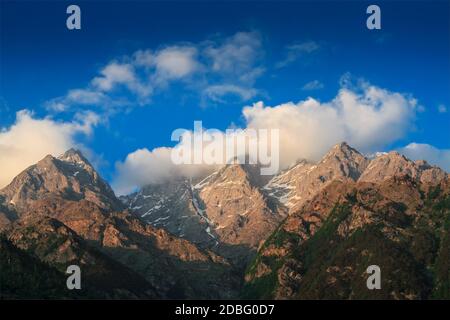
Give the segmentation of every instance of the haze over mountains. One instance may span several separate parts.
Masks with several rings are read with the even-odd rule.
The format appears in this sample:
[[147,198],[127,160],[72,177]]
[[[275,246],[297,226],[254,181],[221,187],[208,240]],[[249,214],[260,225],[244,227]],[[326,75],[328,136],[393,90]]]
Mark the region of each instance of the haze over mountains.
[[[366,298],[417,299],[450,297],[450,189],[449,176],[446,172],[423,161],[412,161],[394,151],[369,159],[345,143],[334,146],[317,164],[301,160],[294,166],[272,177],[260,176],[257,165],[228,165],[197,181],[178,179],[159,184],[148,185],[137,192],[119,199],[79,151],[71,150],[59,157],[48,156],[19,174],[10,184],[0,191],[0,219],[2,254],[2,297],[11,298],[41,297],[136,298],[325,298]],[[86,290],[71,292],[65,288],[65,268],[71,264],[80,265]],[[372,263],[382,268],[382,290],[367,290],[365,269]],[[32,285],[21,284],[17,270],[27,270],[28,261],[36,261],[35,270],[28,270]],[[44,274],[53,285],[42,290]]]

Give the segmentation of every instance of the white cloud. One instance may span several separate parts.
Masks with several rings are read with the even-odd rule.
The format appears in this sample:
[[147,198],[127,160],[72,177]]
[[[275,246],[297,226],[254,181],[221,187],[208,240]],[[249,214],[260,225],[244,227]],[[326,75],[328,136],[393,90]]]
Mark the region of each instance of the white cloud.
[[87,135],[92,134],[92,128],[100,121],[96,113],[88,112],[77,114],[74,121],[70,122],[60,122],[47,118],[40,119],[34,118],[32,113],[27,110],[23,110],[16,113],[16,121],[11,127],[0,130],[0,189],[12,181],[14,177],[26,168],[40,160],[48,154],[58,155],[73,147],[83,148],[76,141],[76,136],[80,134]]
[[63,112],[68,110],[73,104],[80,105],[86,105],[90,106],[95,105],[101,105],[99,104],[107,105],[109,99],[104,93],[91,90],[79,89],[73,89],[68,92],[66,96],[62,97],[55,98],[51,100],[46,102],[46,108],[51,111],[58,112]]
[[[248,150],[248,146],[242,145],[234,147],[238,142],[246,141],[246,144],[252,136],[245,130],[232,130],[228,131],[212,130],[207,130],[203,128],[202,134],[200,137],[197,132],[187,130],[182,135],[181,141],[175,147],[162,147],[156,148],[151,151],[145,148],[137,150],[127,155],[126,159],[122,162],[116,162],[116,173],[114,177],[112,185],[117,194],[128,194],[137,189],[149,184],[159,183],[182,177],[187,178],[195,178],[203,176],[219,168],[225,163],[232,162],[235,158],[244,156]],[[202,160],[197,164],[175,164],[173,160],[174,154],[177,159],[187,157],[194,163],[195,154],[201,154]],[[217,155],[212,156],[211,150],[216,147],[220,150]],[[217,138],[222,142],[218,145],[210,144]],[[202,140],[202,144],[198,144],[193,141],[198,138]],[[265,143],[266,140],[260,141],[252,140],[258,143]],[[270,154],[262,160],[270,159]],[[242,150],[239,146],[243,146]]]
[[197,59],[197,48],[190,46],[173,46],[164,49],[157,53],[157,54],[154,58],[154,63],[156,67],[157,76],[156,76],[159,81],[163,80],[180,79],[188,76],[200,69],[200,65]]
[[318,90],[324,88],[323,82],[322,84],[319,80],[314,80],[305,84],[302,88],[302,90],[310,91],[313,90]]
[[259,94],[259,90],[254,87],[255,81],[265,72],[265,68],[261,64],[261,60],[264,54],[262,47],[262,36],[257,32],[239,32],[232,36],[223,40],[212,43],[208,43],[203,53],[207,59],[205,65],[209,66],[208,73],[211,78],[218,78],[211,84],[207,84],[203,89],[202,95],[203,105],[209,102],[216,103],[226,103],[225,96],[232,96],[237,97],[242,101],[247,101]]
[[134,73],[133,67],[129,64],[121,64],[114,62],[112,62],[100,71],[101,76],[97,77],[92,80],[92,84],[99,89],[103,91],[109,91],[113,89],[117,84],[126,84],[133,83],[136,79]]
[[[278,129],[280,134],[280,166],[282,170],[302,158],[317,162],[333,145],[345,141],[363,152],[373,152],[405,136],[413,123],[417,107],[416,100],[408,96],[382,89],[361,81],[357,88],[341,88],[336,97],[328,102],[322,103],[312,98],[296,103],[291,102],[271,107],[265,106],[263,102],[256,103],[243,109],[243,115],[246,122],[246,128],[253,129]],[[158,148],[150,152],[138,150],[137,156],[134,152],[122,163],[117,164],[118,171],[114,185],[119,192],[128,191],[140,186],[176,176],[186,175],[186,168],[177,169],[172,163],[170,157],[171,148]],[[211,166],[203,165],[197,165],[197,173],[211,170]],[[188,171],[191,176],[196,174],[193,165]]]
[[400,152],[409,158],[413,160],[425,160],[431,164],[436,165],[440,167],[450,173],[450,149],[439,149],[433,146],[428,144],[411,143],[405,147],[400,149],[399,152]]
[[153,86],[166,85],[168,81],[186,78],[197,72],[202,71],[202,66],[199,61],[198,50],[194,45],[187,45],[175,46],[167,46],[159,51],[153,52],[150,50],[137,50],[132,56],[132,63],[137,68],[144,67],[151,81]]
[[247,81],[253,81],[262,74],[263,68],[257,66],[263,52],[261,35],[257,32],[240,32],[226,39],[222,42],[212,44],[206,47],[204,51],[205,55],[212,60],[211,69],[225,76],[231,76],[235,78],[245,79]]
[[213,85],[206,88],[203,92],[204,96],[208,98],[214,102],[220,102],[225,103],[223,98],[228,95],[234,95],[239,97],[241,101],[246,101],[252,98],[258,94],[258,90],[251,88],[246,88],[231,84],[225,84],[223,85]]
[[438,107],[438,112],[441,113],[445,113],[447,112],[447,108],[444,104],[440,104]]
[[312,98],[296,103],[291,102],[273,107],[264,106],[261,102],[245,108],[243,112],[247,122],[247,127],[254,128],[278,128],[280,132],[281,167],[287,167],[302,158],[315,161],[319,160],[330,147],[342,141],[346,141],[363,152],[373,151],[402,137],[407,133],[414,118],[416,106],[415,100],[409,97],[370,85],[366,84],[357,92],[347,88],[342,88],[333,100],[324,104]]
[[313,41],[308,41],[306,42],[293,44],[286,47],[286,55],[284,59],[278,62],[275,66],[277,68],[281,68],[285,67],[294,62],[306,54],[310,54],[320,49],[319,44]]
[[99,124],[102,120],[100,116],[96,113],[89,110],[85,110],[87,111],[81,111],[75,114],[73,120],[70,124],[74,131],[72,132],[80,132],[87,136],[91,136],[93,132],[93,128]]
[[153,67],[155,63],[154,58],[153,52],[151,50],[147,49],[145,50],[139,50],[135,52],[132,56],[134,61],[133,60],[133,64],[139,67],[144,67],[149,68]]
[[75,89],[74,90],[70,90],[67,95],[67,97],[69,100],[78,102],[79,104],[92,105],[99,104],[106,100],[106,96],[101,92],[91,91],[89,90]]
[[[255,32],[239,32],[229,38],[218,38],[193,44],[185,43],[165,46],[157,50],[143,49],[106,64],[85,88],[69,90],[66,95],[49,100],[46,104],[48,110],[55,112],[70,111],[73,106],[96,106],[108,111],[109,114],[137,105],[150,104],[152,95],[167,89],[172,82],[183,80],[186,89],[197,91],[202,99],[210,97],[216,102],[223,102],[220,92],[227,88],[228,93],[232,93],[244,100],[251,98],[257,90],[253,88],[255,81],[265,72],[265,68],[260,64],[263,53],[260,33]],[[205,96],[205,91],[214,93]]]
[[145,97],[149,96],[152,92],[151,86],[145,84],[138,79],[135,73],[134,66],[131,64],[123,64],[115,62],[112,62],[105,67],[100,72],[101,76],[94,78],[91,82],[93,87],[99,91],[108,92],[120,85],[124,85],[132,92],[136,94],[140,97]]
[[172,148],[164,147],[160,147],[150,151],[146,148],[137,150],[131,153],[126,157],[125,162],[116,162],[116,174],[112,185],[117,194],[128,194],[134,191],[136,188],[144,186],[150,183],[156,183],[166,181],[178,177],[196,177],[209,171],[214,167],[205,165],[176,165],[172,163],[171,156]]

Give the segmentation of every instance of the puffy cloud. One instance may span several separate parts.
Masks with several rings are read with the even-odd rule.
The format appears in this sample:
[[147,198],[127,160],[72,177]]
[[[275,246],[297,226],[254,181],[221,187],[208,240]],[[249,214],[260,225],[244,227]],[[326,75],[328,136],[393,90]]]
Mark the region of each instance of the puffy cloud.
[[154,60],[154,56],[152,51],[148,49],[144,50],[139,50],[135,52],[132,56],[133,62],[133,64],[139,67],[142,67],[149,68],[153,67],[155,62]]
[[126,99],[120,97],[116,97],[112,92],[119,87],[124,87],[138,97],[138,101],[143,101],[152,93],[152,88],[139,80],[135,72],[134,67],[130,64],[123,64],[113,61],[107,65],[100,71],[100,75],[92,79],[90,84],[87,88],[81,89],[72,89],[68,91],[66,95],[52,99],[46,102],[47,109],[54,112],[58,112],[71,111],[71,107],[89,107],[100,106],[109,113],[114,113],[117,109],[128,106],[132,103]]
[[263,53],[260,33],[254,32],[239,32],[228,38],[218,38],[193,44],[182,44],[165,46],[157,50],[144,49],[112,61],[105,65],[86,87],[70,90],[66,95],[49,100],[46,104],[47,108],[54,112],[70,111],[72,107],[95,106],[102,108],[110,114],[132,106],[150,104],[152,95],[168,88],[172,82],[183,80],[187,89],[197,90],[202,100],[209,99],[214,102],[222,102],[223,92],[230,93],[244,101],[253,97],[259,91],[253,88],[254,82],[264,73],[265,68],[259,65]]
[[286,47],[286,56],[283,60],[278,62],[275,66],[278,68],[282,68],[285,67],[299,59],[302,55],[309,54],[314,52],[320,49],[320,48],[319,44],[313,41],[306,41],[308,42],[298,43],[292,44]]
[[128,194],[134,191],[138,188],[146,185],[150,183],[157,183],[169,180],[178,177],[195,177],[210,171],[214,167],[207,165],[175,165],[172,161],[171,156],[172,148],[164,147],[160,147],[150,151],[146,148],[137,150],[129,154],[123,162],[116,162],[116,174],[112,186],[117,194]]
[[164,84],[170,80],[182,79],[202,70],[202,66],[198,59],[198,50],[195,46],[189,45],[185,45],[181,46],[170,46],[155,52],[148,50],[137,50],[132,56],[133,63],[137,68],[144,67],[150,74],[149,76],[156,82],[155,85]]
[[324,88],[323,82],[322,84],[319,80],[314,80],[305,84],[302,88],[302,90],[310,91],[312,90],[316,90]]
[[97,77],[92,80],[93,85],[103,91],[110,91],[115,85],[120,84],[129,84],[133,83],[136,79],[134,74],[133,67],[129,64],[121,64],[114,62],[112,62],[100,71],[101,77]]
[[[197,124],[194,131],[184,129],[176,139],[181,138],[178,144],[173,147],[161,147],[150,150],[143,148],[128,154],[124,162],[116,162],[116,173],[112,185],[117,194],[127,194],[148,184],[159,183],[182,177],[187,178],[196,178],[201,177],[221,167],[226,163],[246,163],[246,156],[249,150],[250,140],[255,143],[257,154],[252,163],[261,162],[265,168],[277,170],[276,166],[271,166],[272,155],[267,151],[270,147],[270,136],[260,140],[256,138],[257,133],[248,129],[229,129],[225,131],[205,129]],[[259,149],[267,142],[268,148]],[[202,143],[195,143],[197,139],[202,140]]]
[[197,48],[190,46],[186,46],[182,47],[178,46],[172,46],[164,49],[157,53],[154,59],[158,79],[168,80],[173,79],[180,79],[188,76],[201,68],[197,58]]
[[130,64],[123,64],[115,62],[112,62],[105,67],[100,72],[101,76],[94,78],[91,82],[93,87],[98,90],[105,92],[111,91],[115,88],[120,85],[124,85],[132,92],[136,94],[140,97],[145,97],[149,96],[152,92],[152,88],[150,85],[146,84],[138,79],[134,69],[134,66]]
[[18,174],[24,169],[40,160],[48,154],[58,155],[73,147],[84,148],[75,142],[78,134],[87,135],[92,134],[92,127],[99,123],[99,118],[95,113],[87,112],[77,114],[74,121],[70,122],[60,122],[47,118],[40,119],[34,118],[32,113],[27,110],[23,110],[16,113],[16,121],[11,127],[0,130],[0,188],[6,186]]
[[262,73],[263,69],[257,65],[262,54],[262,44],[261,35],[257,32],[239,32],[233,36],[224,40],[223,43],[217,43],[209,45],[204,51],[205,55],[212,60],[212,64],[211,69],[226,76],[232,76],[236,78],[246,79],[248,81],[252,81]]
[[291,102],[273,107],[267,107],[261,102],[245,108],[243,112],[249,128],[278,128],[280,132],[280,144],[281,166],[285,168],[301,158],[315,161],[320,159],[329,148],[340,141],[346,141],[363,152],[370,152],[401,138],[407,133],[414,118],[416,106],[416,101],[409,97],[370,85],[364,84],[359,92],[346,88],[342,88],[333,100],[324,104],[312,98],[296,103]]
[[46,108],[51,111],[60,112],[67,111],[70,107],[70,106],[75,104],[80,105],[96,105],[103,104],[105,105],[109,103],[109,99],[104,93],[90,90],[80,89],[73,89],[68,92],[66,96],[62,97],[55,98],[51,100],[46,103]]
[[151,151],[147,149],[139,149],[129,154],[128,155],[123,163],[120,162],[116,163],[116,175],[113,182],[113,187],[118,194],[127,194],[133,192],[136,187],[145,185],[150,181],[159,182],[169,178],[175,168],[171,161],[170,152],[170,148],[161,147]]
[[204,56],[208,59],[204,64],[207,65],[210,78],[217,77],[213,84],[209,84],[204,87],[202,93],[203,104],[211,103],[226,103],[224,96],[231,96],[238,97],[240,101],[248,101],[260,93],[254,86],[255,81],[265,72],[265,68],[259,64],[263,54],[261,35],[257,32],[240,32],[220,42],[209,43],[203,51]]
[[[417,107],[417,101],[409,96],[393,92],[362,82],[356,88],[342,87],[336,97],[331,101],[324,103],[312,98],[296,103],[291,102],[271,107],[265,106],[263,102],[256,103],[251,106],[244,107],[243,114],[246,124],[244,129],[279,129],[279,149],[280,169],[286,168],[300,159],[307,159],[313,161],[317,161],[334,145],[342,141],[346,141],[363,152],[373,152],[405,136],[414,120]],[[120,191],[129,190],[150,183],[156,182],[176,176],[186,176],[188,171],[191,177],[197,173],[211,170],[211,166],[204,164],[197,165],[197,171],[193,170],[195,164],[189,170],[185,168],[177,169],[170,159],[171,148],[159,148],[152,151],[139,151],[139,158],[133,153],[122,163],[118,163],[118,177],[115,184]],[[227,136],[226,132],[219,132],[219,135]],[[179,147],[184,142],[180,142],[175,148]]]
[[411,143],[402,148],[398,151],[413,160],[425,160],[431,164],[436,165],[440,167],[450,173],[450,149],[439,149],[433,146],[428,144]]

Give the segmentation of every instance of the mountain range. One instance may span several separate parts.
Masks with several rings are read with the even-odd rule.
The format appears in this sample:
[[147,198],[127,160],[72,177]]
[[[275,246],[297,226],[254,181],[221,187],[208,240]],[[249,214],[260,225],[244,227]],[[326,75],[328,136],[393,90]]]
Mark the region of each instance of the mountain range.
[[[259,165],[227,165],[199,179],[179,178],[145,186],[135,193],[118,198],[85,157],[78,151],[73,149],[58,157],[48,156],[20,173],[11,183],[0,191],[1,298],[91,298],[162,299],[169,298],[192,299],[256,298],[287,299],[411,299],[450,298],[450,182],[448,173],[423,161],[412,161],[396,152],[381,154],[369,159],[345,143],[334,146],[317,164],[302,159],[290,168],[270,177],[260,176]],[[83,290],[66,290],[66,267],[73,264],[79,265],[82,271]],[[382,275],[381,290],[369,290],[366,286],[368,265],[379,265]]]

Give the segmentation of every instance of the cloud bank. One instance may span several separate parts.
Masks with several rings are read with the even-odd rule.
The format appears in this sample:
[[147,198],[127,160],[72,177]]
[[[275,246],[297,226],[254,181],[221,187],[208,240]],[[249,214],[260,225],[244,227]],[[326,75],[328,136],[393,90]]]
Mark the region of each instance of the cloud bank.
[[[280,133],[280,163],[281,169],[287,168],[300,159],[306,159],[312,161],[317,161],[334,145],[342,141],[346,141],[363,152],[370,152],[377,151],[389,144],[405,136],[410,129],[414,121],[418,106],[416,100],[408,95],[389,91],[361,81],[357,87],[342,86],[335,98],[328,102],[322,103],[312,97],[297,103],[290,102],[275,106],[266,106],[262,101],[243,108],[243,116],[245,120],[244,134],[246,129],[278,129]],[[183,166],[177,166],[172,163],[170,156],[172,148],[166,147],[151,150],[141,149],[128,155],[124,161],[116,163],[117,173],[113,183],[114,188],[120,193],[125,193],[147,184],[159,182],[176,177],[194,177],[200,173],[202,174],[213,169],[209,165]],[[220,133],[226,137],[225,132]]]
[[256,96],[259,92],[254,86],[256,81],[265,71],[260,62],[264,54],[261,35],[256,31],[249,32],[239,32],[229,37],[220,37],[195,43],[184,43],[166,46],[155,50],[147,49],[139,50],[127,56],[111,61],[99,70],[86,87],[69,90],[66,95],[49,100],[46,104],[47,109],[53,112],[60,112],[83,108],[101,108],[105,114],[113,114],[122,110],[127,110],[136,105],[145,105],[151,103],[151,97],[160,92],[169,88],[171,84],[177,82],[183,84],[185,89],[190,90],[198,94],[199,100],[203,105],[225,103],[224,96],[233,96],[241,102],[246,101]]

